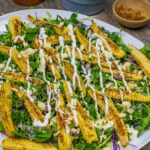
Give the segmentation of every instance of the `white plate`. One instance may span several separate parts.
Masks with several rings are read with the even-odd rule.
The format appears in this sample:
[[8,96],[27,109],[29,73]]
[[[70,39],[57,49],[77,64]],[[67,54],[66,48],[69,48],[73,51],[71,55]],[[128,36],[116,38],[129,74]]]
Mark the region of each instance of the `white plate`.
[[[28,14],[36,16],[35,15],[36,12],[37,14],[37,16],[40,17],[47,17],[47,12],[49,12],[52,16],[52,18],[56,18],[57,14],[58,14],[63,17],[69,18],[72,12],[62,10],[48,9],[29,9],[31,10],[26,10],[18,11],[4,15],[0,17],[0,32],[2,32],[6,30],[5,28],[5,24],[7,24],[10,17],[15,15],[20,16],[23,21],[27,21],[27,16]],[[129,147],[130,150],[137,150],[141,148],[150,141],[150,130],[146,130],[136,141],[131,141],[129,142],[137,146],[138,147],[134,148],[130,146]],[[122,32],[122,36],[123,40],[126,44],[129,44],[130,43],[134,45],[138,48],[141,48],[145,45],[142,42],[130,35],[125,32]],[[99,20],[95,19],[94,20],[98,25],[102,26],[106,29],[112,32],[118,32],[121,31],[117,28],[111,25]],[[78,17],[80,19],[87,18],[87,16],[79,14]],[[90,21],[86,21],[84,22],[86,25],[90,25],[91,23]],[[121,150],[126,150],[129,148],[121,148]],[[2,141],[2,137],[0,137],[0,142]],[[1,148],[0,146],[0,150],[1,150]],[[1,146],[1,142],[0,145]]]

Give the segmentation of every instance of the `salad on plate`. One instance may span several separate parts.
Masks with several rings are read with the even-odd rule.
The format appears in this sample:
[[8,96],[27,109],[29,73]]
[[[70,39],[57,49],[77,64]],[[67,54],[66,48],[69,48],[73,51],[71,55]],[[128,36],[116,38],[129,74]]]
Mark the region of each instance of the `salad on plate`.
[[2,148],[5,150],[58,150],[93,150],[110,149],[117,150],[121,147],[137,147],[129,141],[133,139],[136,140],[144,131],[149,129],[150,125],[150,63],[149,46],[145,45],[140,51],[132,44],[126,45],[121,38],[120,32],[110,32],[99,26],[93,21],[91,21],[91,26],[84,25],[84,20],[77,19],[77,14],[73,13],[68,20],[58,15],[54,20],[49,13],[47,18],[43,18],[36,16],[28,15],[29,22],[23,22],[19,16],[12,16],[6,25],[7,31],[0,33],[0,130],[2,134],[6,134],[7,138],[2,141]]

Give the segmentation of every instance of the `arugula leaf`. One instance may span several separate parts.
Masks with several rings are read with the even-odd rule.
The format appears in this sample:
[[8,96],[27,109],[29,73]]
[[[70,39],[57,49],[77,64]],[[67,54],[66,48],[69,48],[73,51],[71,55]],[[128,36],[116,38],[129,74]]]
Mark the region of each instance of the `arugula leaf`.
[[95,119],[97,118],[97,116],[95,108],[95,104],[93,103],[94,104],[90,104],[88,108],[89,111],[91,116]]
[[120,35],[116,32],[112,32],[114,33],[109,33],[108,36],[109,38],[121,48],[122,48],[122,50],[126,51],[124,52],[129,52],[130,50],[123,41],[121,37],[122,36],[118,36]]
[[0,43],[2,43],[7,46],[13,46],[13,44],[12,37],[10,33],[3,33],[5,34],[0,34]]
[[36,54],[30,56],[29,61],[30,59],[30,64],[34,71],[36,71],[38,68],[40,64],[40,57],[38,53],[34,53]]
[[25,34],[25,38],[24,38],[27,43],[30,44],[31,44],[31,48],[32,46],[32,44],[36,35],[39,33],[39,28],[37,27],[33,27],[35,28],[28,28],[26,33]]
[[150,59],[150,45],[144,45],[144,46],[141,50],[147,57],[148,58]]
[[4,128],[2,122],[0,120],[0,131],[4,131]]
[[3,63],[3,61],[8,59],[8,56],[1,53],[0,54],[0,63]]
[[44,142],[48,141],[51,137],[51,134],[49,133],[44,133],[36,132],[34,135],[33,141],[34,140],[36,142]]
[[66,26],[71,23],[75,25],[77,25],[79,22],[77,18],[79,16],[75,13],[72,13],[70,17],[70,18],[65,20],[64,25]]
[[46,34],[47,35],[49,36],[56,35],[56,33],[53,27],[51,26],[47,26],[49,27],[45,28]]

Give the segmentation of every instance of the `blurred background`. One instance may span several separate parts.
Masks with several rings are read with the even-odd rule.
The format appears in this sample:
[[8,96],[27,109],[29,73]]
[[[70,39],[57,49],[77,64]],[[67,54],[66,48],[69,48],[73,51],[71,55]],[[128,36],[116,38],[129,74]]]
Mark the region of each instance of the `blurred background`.
[[[110,24],[122,29],[127,32],[131,34],[146,44],[149,44],[150,42],[150,23],[141,28],[135,29],[129,29],[124,27],[117,22],[113,15],[112,8],[112,6],[115,0],[66,0],[64,1],[74,1],[83,3],[83,1],[87,1],[89,4],[89,2],[97,4],[98,2],[99,11],[101,11],[97,13],[93,16],[104,21]],[[27,0],[28,2],[28,4],[30,4],[29,2],[33,2],[37,3],[40,1],[41,3],[35,6],[22,6],[17,4],[13,2],[13,0],[4,0],[0,0],[0,15],[2,15],[11,12],[19,10],[37,8],[42,8],[59,9],[65,9],[63,5],[61,4],[61,0],[31,0]],[[26,0],[14,0],[15,1],[25,2]],[[96,12],[98,11],[96,6]],[[71,10],[72,10],[72,8],[68,9]],[[103,2],[105,2],[105,6],[104,4]],[[101,8],[105,7],[104,8],[104,9]],[[62,0],[63,2],[64,0]],[[127,0],[123,0],[125,1]],[[101,6],[100,4],[101,2]],[[136,3],[136,0],[135,1]]]

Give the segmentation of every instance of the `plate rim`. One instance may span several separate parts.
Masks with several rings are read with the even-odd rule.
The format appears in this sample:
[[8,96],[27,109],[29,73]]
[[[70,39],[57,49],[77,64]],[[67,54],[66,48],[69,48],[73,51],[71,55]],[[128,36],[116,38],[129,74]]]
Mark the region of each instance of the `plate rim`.
[[[35,12],[33,13],[37,12],[42,11],[46,14],[46,12],[54,13],[56,12],[61,15],[62,12],[62,14],[66,13],[66,16],[63,17],[65,17],[70,16],[73,12],[65,10],[55,9],[51,9],[37,8],[39,9],[35,8],[36,9],[32,8],[34,9],[26,9],[14,11],[6,14],[1,15],[0,18],[0,23],[2,20],[6,20],[6,18],[10,18],[10,16],[17,15],[17,13],[21,13],[25,12],[25,15],[29,14],[31,12]],[[115,31],[119,31],[120,30],[119,28],[112,25],[108,23],[97,18],[92,18],[99,26],[103,26],[104,27],[112,33],[111,29],[115,30],[113,32]],[[123,33],[126,38],[129,38],[128,42],[130,39],[134,41],[131,41],[132,44],[133,42],[134,46],[136,42],[137,49],[138,48],[142,48],[144,45],[144,43],[136,38],[130,34],[124,31],[122,31],[122,35]],[[140,149],[150,142],[150,139],[146,141],[140,145],[136,148],[133,149],[136,150]],[[85,18],[89,17],[86,15],[82,15],[84,14],[77,13],[79,18]],[[147,136],[150,135],[150,129],[148,130],[146,130],[140,137],[139,135],[138,140],[140,140],[139,138],[142,137],[144,137],[144,133],[147,132],[149,132]],[[110,27],[110,30],[107,28],[106,27],[106,26]],[[124,38],[123,41],[127,44],[125,40]],[[126,150],[125,149],[121,147],[122,150]],[[87,20],[87,22],[92,22],[88,20]],[[83,23],[87,24],[86,21]],[[53,15],[52,13],[52,17],[53,19]],[[8,20],[7,21],[8,23]]]

